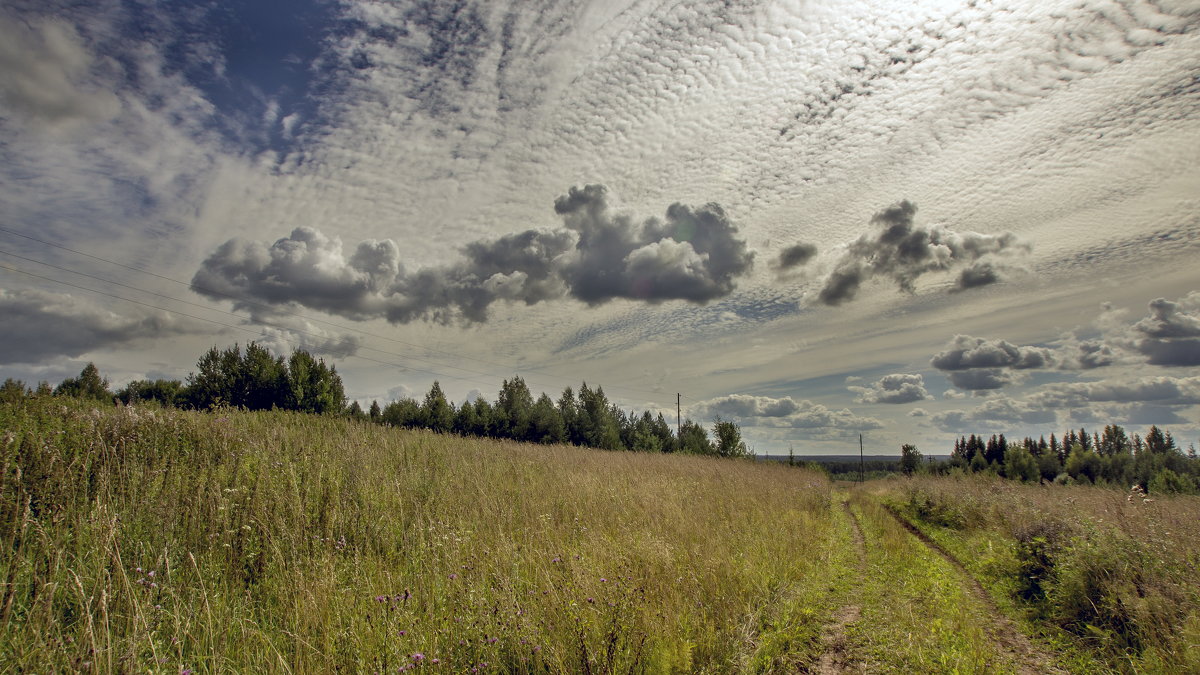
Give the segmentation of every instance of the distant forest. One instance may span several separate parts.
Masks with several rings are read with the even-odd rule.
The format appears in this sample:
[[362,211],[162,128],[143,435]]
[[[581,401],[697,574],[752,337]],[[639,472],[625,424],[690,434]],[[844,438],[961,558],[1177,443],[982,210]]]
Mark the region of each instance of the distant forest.
[[[69,396],[121,404],[152,401],[167,406],[202,410],[226,406],[257,410],[281,409],[316,414],[341,415],[390,426],[545,444],[570,444],[604,449],[737,457],[752,456],[735,422],[717,419],[711,431],[687,418],[674,431],[661,414],[626,412],[608,400],[602,388],[581,384],[577,393],[568,386],[555,401],[544,393],[535,398],[521,376],[504,380],[496,402],[481,397],[456,405],[448,401],[437,380],[421,401],[407,397],[381,406],[374,401],[365,412],[357,401],[347,405],[342,381],[335,367],[301,349],[284,359],[252,341],[243,351],[237,344],[224,350],[213,347],[197,360],[197,369],[184,380],[135,380],[114,393],[93,363],[89,363],[77,377],[64,380],[56,388],[43,381],[33,389],[10,377],[0,387],[0,403],[31,396]],[[1071,429],[1062,435],[1010,441],[1003,435],[959,437],[948,460],[926,461],[915,446],[905,444],[898,459],[866,467],[868,479],[896,473],[988,473],[1017,481],[1068,484],[1106,484],[1128,489],[1131,485],[1153,493],[1200,494],[1200,463],[1194,447],[1182,450],[1169,432],[1152,425],[1144,438],[1110,424],[1097,433]],[[836,478],[855,479],[859,469],[855,462],[803,462],[823,469]]]
[[153,401],[171,407],[205,409],[226,406],[257,410],[283,409],[318,414],[340,415],[397,427],[430,429],[438,432],[548,444],[564,443],[603,449],[742,457],[751,455],[736,423],[717,419],[712,434],[689,418],[680,422],[677,434],[661,414],[626,412],[610,402],[601,387],[580,386],[577,394],[568,386],[555,402],[545,392],[536,398],[519,375],[504,381],[496,402],[480,397],[457,406],[448,401],[437,380],[421,402],[407,397],[381,406],[374,401],[365,412],[356,400],[347,406],[343,383],[335,367],[303,350],[294,351],[289,358],[277,357],[253,341],[243,351],[238,344],[223,350],[213,347],[198,360],[197,369],[184,380],[136,380],[113,393],[94,364],[89,363],[77,378],[68,378],[55,388],[43,381],[34,390],[11,378],[0,385],[0,402],[36,395],[70,396],[124,404]]

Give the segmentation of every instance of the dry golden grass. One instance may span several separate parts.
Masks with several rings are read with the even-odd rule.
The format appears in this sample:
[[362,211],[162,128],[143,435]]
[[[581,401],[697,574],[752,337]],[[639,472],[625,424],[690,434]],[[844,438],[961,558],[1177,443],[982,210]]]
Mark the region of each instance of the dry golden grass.
[[6,582],[0,616],[0,650],[10,668],[48,670],[247,672],[354,672],[435,666],[448,671],[715,672],[790,668],[814,659],[820,625],[829,612],[824,594],[836,535],[829,513],[829,483],[818,473],[766,464],[470,440],[287,413],[191,412],[129,408],[99,411],[84,405],[43,398],[0,409],[4,473],[0,501],[0,534],[11,553],[0,564]]

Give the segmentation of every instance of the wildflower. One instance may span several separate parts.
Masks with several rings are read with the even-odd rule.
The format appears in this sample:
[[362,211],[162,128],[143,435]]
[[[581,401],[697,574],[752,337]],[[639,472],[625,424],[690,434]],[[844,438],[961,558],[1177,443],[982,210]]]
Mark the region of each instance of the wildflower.
[[436,664],[440,663],[440,659],[435,657],[436,658],[432,658],[431,661],[432,664]]
[[400,630],[398,631],[397,631],[399,636],[402,637],[406,635],[408,631],[404,630]]
[[411,655],[412,661],[419,662],[423,661],[425,657],[423,653],[418,652]]
[[593,597],[588,597],[587,600],[588,603],[593,603],[595,602]]
[[540,645],[534,645],[532,649],[533,653],[537,653],[541,651],[541,649]]
[[458,577],[457,573],[452,573],[448,576],[450,580],[454,580],[458,578]]
[[556,556],[552,559],[551,563],[561,563],[562,561],[561,557],[557,556]]
[[600,582],[605,583],[608,581],[607,578],[600,578]]

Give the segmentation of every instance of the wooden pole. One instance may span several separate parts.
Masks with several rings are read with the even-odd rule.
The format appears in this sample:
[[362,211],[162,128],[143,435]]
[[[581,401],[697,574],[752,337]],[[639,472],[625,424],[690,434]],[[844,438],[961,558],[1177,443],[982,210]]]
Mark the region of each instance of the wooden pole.
[[860,436],[860,483],[865,481],[865,463],[863,453],[863,438],[861,433]]
[[681,394],[677,392],[677,439],[681,440],[680,436],[681,432]]

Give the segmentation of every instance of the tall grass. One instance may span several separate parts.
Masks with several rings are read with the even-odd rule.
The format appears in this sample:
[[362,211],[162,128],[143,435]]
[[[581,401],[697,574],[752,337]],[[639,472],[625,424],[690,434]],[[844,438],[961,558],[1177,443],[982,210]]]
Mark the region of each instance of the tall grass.
[[991,586],[1010,608],[1025,615],[1033,625],[1074,655],[1077,670],[1144,672],[1200,672],[1200,529],[1200,498],[1183,496],[1148,498],[1139,492],[1124,493],[1103,487],[1020,485],[997,479],[969,477],[956,479],[917,478],[893,481],[878,487],[906,515],[917,522]]
[[134,407],[101,410],[63,399],[34,398],[0,407],[0,659],[14,671],[183,672],[354,672],[436,668],[450,672],[710,672],[793,669],[815,659],[819,629],[829,614],[830,561],[843,538],[832,521],[828,481],[811,471],[742,462],[479,441],[290,413],[196,412]]

